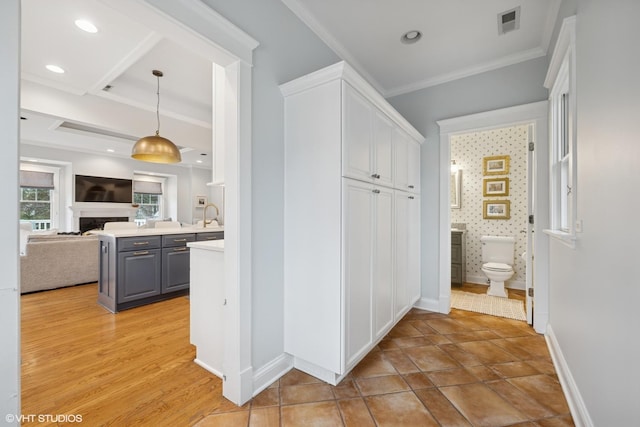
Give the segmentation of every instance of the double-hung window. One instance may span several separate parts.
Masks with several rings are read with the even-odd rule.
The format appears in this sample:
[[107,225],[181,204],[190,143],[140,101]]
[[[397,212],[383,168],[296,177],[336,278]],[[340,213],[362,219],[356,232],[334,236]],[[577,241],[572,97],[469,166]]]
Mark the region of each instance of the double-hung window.
[[550,89],[549,96],[550,119],[549,123],[550,129],[550,196],[551,219],[550,229],[544,231],[549,235],[558,239],[573,247],[575,239],[577,223],[576,208],[577,180],[576,169],[576,128],[575,57],[575,17],[569,17],[563,23],[545,81],[545,86]]
[[134,204],[138,205],[135,221],[138,225],[142,225],[146,224],[147,220],[156,220],[164,218],[163,211],[163,180],[153,180],[155,181],[134,179],[133,188]]
[[31,222],[33,230],[48,230],[56,227],[57,218],[56,199],[56,193],[57,169],[51,168],[39,167],[38,170],[24,169],[21,166],[20,175],[20,220]]

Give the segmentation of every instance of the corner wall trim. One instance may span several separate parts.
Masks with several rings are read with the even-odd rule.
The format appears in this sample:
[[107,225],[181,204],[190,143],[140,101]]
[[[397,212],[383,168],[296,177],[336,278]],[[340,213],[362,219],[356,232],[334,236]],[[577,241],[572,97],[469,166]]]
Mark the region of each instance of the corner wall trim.
[[293,357],[285,353],[282,354],[260,368],[254,373],[253,380],[253,397],[257,396],[262,391],[268,387],[277,380],[293,368]]
[[592,427],[594,426],[584,402],[567,364],[555,335],[550,324],[548,324],[546,330],[545,337],[551,356],[552,360],[560,381],[562,388],[567,399],[571,414],[577,427]]

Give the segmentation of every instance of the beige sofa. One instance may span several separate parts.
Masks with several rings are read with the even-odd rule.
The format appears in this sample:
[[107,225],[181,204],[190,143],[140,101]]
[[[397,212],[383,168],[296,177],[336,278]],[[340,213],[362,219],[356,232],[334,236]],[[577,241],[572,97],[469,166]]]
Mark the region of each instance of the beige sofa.
[[46,235],[38,236],[30,235],[26,244],[25,254],[21,256],[21,274],[20,285],[21,293],[52,289],[97,281],[99,272],[98,263],[99,242],[97,236],[55,235]]

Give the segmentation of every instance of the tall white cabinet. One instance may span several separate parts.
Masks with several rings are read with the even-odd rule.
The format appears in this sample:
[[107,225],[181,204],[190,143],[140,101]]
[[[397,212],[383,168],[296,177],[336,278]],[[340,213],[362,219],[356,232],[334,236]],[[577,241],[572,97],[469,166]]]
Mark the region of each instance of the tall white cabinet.
[[419,238],[420,194],[420,145],[425,139],[346,63],[342,62],[280,86],[285,99],[285,278],[285,352],[293,357],[295,367],[332,384],[337,384],[407,312],[420,296]]

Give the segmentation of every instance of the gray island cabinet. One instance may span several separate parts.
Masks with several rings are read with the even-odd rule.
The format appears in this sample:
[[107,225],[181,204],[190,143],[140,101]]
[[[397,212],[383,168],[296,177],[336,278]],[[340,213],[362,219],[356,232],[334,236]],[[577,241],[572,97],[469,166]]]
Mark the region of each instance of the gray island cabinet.
[[224,231],[190,232],[180,230],[176,232],[167,232],[160,234],[156,232],[118,233],[99,232],[99,264],[98,303],[113,313],[123,310],[171,298],[188,294],[190,278],[190,249],[186,243],[197,241],[224,239]]

